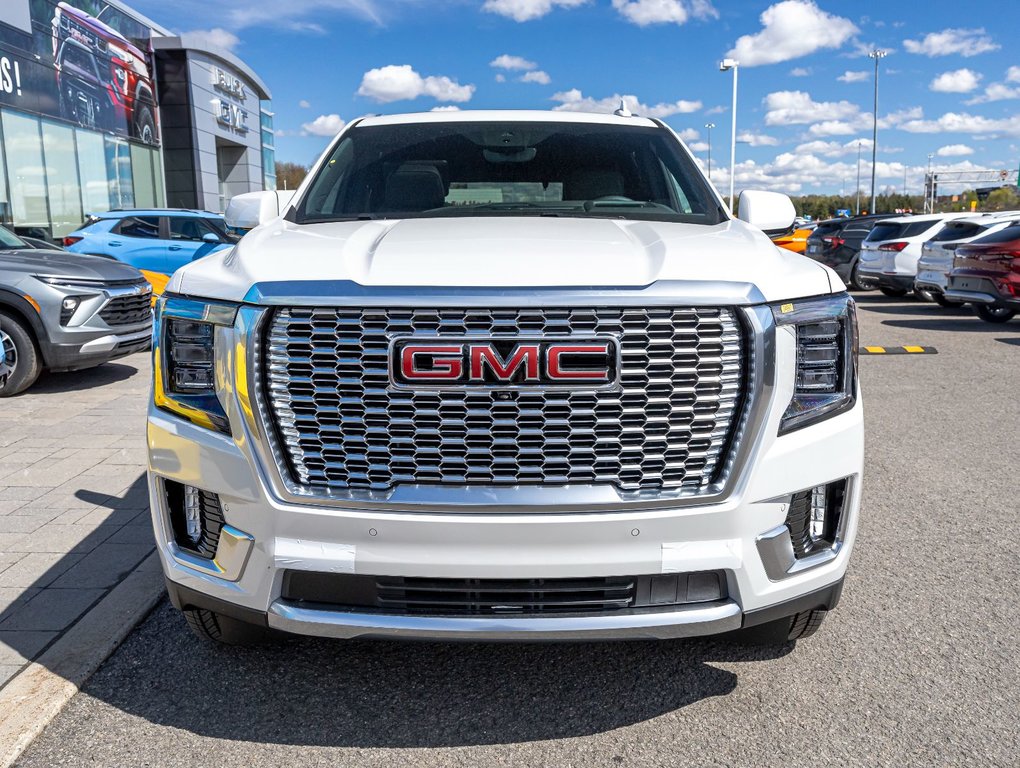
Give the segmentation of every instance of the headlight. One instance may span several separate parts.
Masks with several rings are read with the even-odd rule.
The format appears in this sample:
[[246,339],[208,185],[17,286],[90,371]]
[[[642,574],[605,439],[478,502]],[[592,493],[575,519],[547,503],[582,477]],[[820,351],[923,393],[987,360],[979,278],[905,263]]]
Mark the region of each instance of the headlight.
[[857,328],[855,303],[847,293],[826,297],[779,304],[771,306],[777,325],[795,327],[797,352],[794,395],[782,419],[779,432],[783,434],[815,423],[852,408],[856,401],[857,377]]
[[154,378],[154,402],[157,407],[188,419],[197,425],[230,434],[228,420],[216,392],[216,326],[232,326],[237,309],[236,305],[217,302],[205,302],[173,296],[163,296],[158,303],[154,326],[153,360]]

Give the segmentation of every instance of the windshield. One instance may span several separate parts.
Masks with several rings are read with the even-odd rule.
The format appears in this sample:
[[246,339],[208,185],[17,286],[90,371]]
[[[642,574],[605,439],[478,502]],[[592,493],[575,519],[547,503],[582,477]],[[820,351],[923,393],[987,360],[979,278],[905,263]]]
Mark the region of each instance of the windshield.
[[669,133],[661,128],[589,124],[504,122],[464,122],[355,127],[343,136],[313,180],[296,213],[298,223],[355,219],[514,215],[607,217],[717,224],[724,216],[701,174]]
[[24,248],[28,245],[22,240],[4,227],[0,226],[0,248]]

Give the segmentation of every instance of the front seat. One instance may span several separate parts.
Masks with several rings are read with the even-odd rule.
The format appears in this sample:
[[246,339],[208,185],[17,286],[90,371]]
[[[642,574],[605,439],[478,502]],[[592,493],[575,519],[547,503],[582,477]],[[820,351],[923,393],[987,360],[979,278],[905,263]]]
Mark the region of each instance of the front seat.
[[400,167],[387,178],[384,193],[384,203],[386,211],[397,212],[420,212],[444,206],[445,192],[442,177],[438,169],[431,165],[406,164]]

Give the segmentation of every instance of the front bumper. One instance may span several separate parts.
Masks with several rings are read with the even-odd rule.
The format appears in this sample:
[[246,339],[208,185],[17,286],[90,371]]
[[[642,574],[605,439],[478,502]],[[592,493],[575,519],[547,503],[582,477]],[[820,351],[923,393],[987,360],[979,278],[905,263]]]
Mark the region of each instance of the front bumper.
[[[411,637],[441,639],[576,639],[685,637],[725,632],[795,606],[828,607],[835,599],[809,596],[830,593],[845,574],[857,528],[863,459],[863,422],[860,396],[853,410],[779,437],[779,422],[792,393],[795,338],[788,328],[776,330],[774,380],[758,404],[764,415],[754,434],[745,435],[747,455],[728,493],[701,502],[657,500],[584,506],[593,495],[589,488],[513,489],[504,497],[493,489],[423,489],[420,504],[359,499],[295,499],[278,490],[278,469],[257,446],[262,439],[244,415],[250,392],[234,383],[238,359],[223,360],[221,401],[230,421],[232,436],[223,435],[152,407],[148,416],[149,484],[158,549],[171,592],[180,607],[206,607],[287,632],[334,637]],[[649,575],[717,571],[725,574],[727,599],[658,612],[589,615],[457,617],[375,614],[292,602],[281,598],[286,570],[399,577],[471,579],[543,579]],[[792,493],[844,478],[850,480],[838,544],[831,554],[794,569],[785,561],[776,529],[783,525]],[[230,533],[230,550],[200,563],[176,547],[169,527],[164,478],[219,494]],[[230,329],[223,329],[227,349],[236,349]]]

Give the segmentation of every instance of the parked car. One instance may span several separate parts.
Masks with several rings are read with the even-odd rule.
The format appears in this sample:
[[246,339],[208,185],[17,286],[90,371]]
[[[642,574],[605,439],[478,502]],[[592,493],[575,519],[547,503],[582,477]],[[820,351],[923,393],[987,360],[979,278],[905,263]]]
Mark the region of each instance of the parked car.
[[32,386],[42,370],[67,371],[91,367],[148,348],[152,331],[151,289],[139,270],[110,259],[28,247],[17,237],[0,227],[0,393],[0,397],[15,395]]
[[[938,231],[948,220],[965,217],[968,213],[915,215],[889,218],[876,223],[862,244],[859,260],[858,272],[861,278],[877,285],[884,294],[891,297],[902,297],[914,291],[914,281],[917,275],[922,244]],[[933,301],[931,294],[922,289],[914,293],[920,300]]]
[[43,239],[21,234],[17,234],[6,227],[0,225],[0,231],[18,240],[22,243],[22,247],[35,249],[48,250],[65,250],[62,246],[53,244]]
[[949,275],[945,294],[948,299],[960,302],[970,302],[981,319],[990,323],[1004,323],[1015,317],[1020,310],[1020,224],[1012,222],[1009,226],[956,249],[953,267]]
[[810,235],[815,230],[815,225],[808,225],[803,227],[795,228],[790,232],[772,237],[773,242],[778,246],[794,252],[803,254],[807,247],[807,241]]
[[239,239],[229,232],[221,215],[203,211],[179,209],[154,209],[150,210],[116,210],[91,215],[84,225],[63,238],[64,245],[70,252],[104,256],[125,262],[148,274],[165,278],[153,278],[153,282],[165,284],[165,279],[182,266],[195,260],[232,246]]
[[237,196],[229,204],[227,222],[250,231],[233,250],[192,262],[175,273],[158,305],[147,447],[152,518],[170,598],[200,638],[243,643],[270,630],[331,637],[529,640],[690,637],[766,627],[774,643],[806,637],[838,600],[852,548],[860,506],[864,432],[858,382],[855,304],[829,269],[775,247],[764,231],[788,230],[796,212],[787,196],[744,190],[736,220],[675,133],[660,121],[632,116],[523,111],[369,116],[347,125],[311,171],[303,192],[284,204],[274,190]]
[[832,219],[820,222],[808,238],[805,255],[833,269],[848,287],[858,290],[867,290],[875,286],[860,277],[858,267],[859,254],[862,243],[877,222],[893,216],[893,214],[875,214],[846,218]]
[[987,213],[949,221],[926,242],[922,246],[921,256],[918,262],[918,272],[915,282],[915,291],[919,290],[928,292],[935,302],[945,307],[960,306],[960,302],[951,301],[944,296],[955,252],[959,246],[976,240],[1005,228],[1011,224],[1020,220],[1020,212]]

